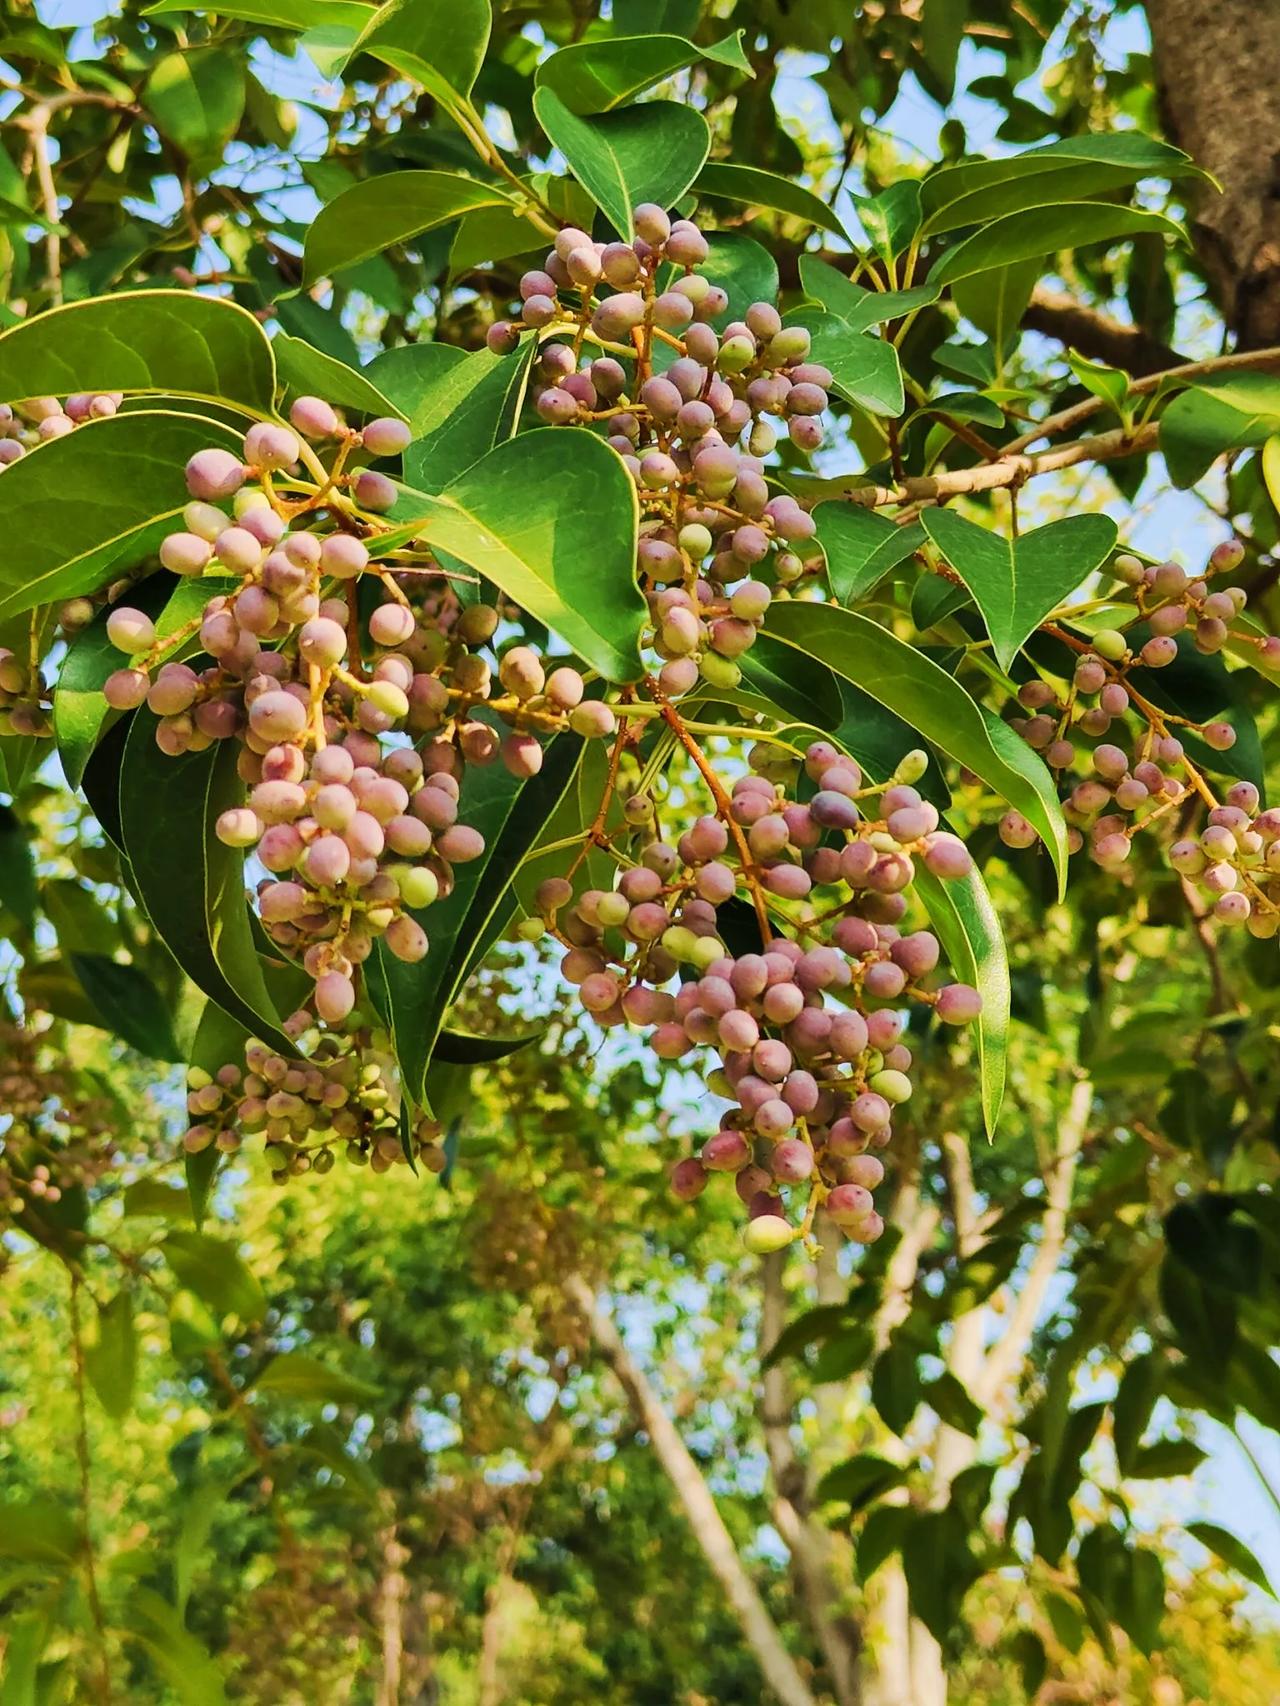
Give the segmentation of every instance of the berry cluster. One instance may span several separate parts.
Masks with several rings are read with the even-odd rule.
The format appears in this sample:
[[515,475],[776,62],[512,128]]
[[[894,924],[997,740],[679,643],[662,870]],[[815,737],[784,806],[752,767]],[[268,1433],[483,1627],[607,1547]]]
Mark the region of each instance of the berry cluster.
[[[787,793],[797,767],[762,743],[751,750],[751,766],[713,815],[700,816],[672,845],[655,835],[653,801],[637,793],[624,806],[634,845],[612,891],[590,889],[576,897],[568,878],[547,878],[536,895],[545,923],[565,947],[561,973],[577,986],[582,1005],[606,1029],[628,1022],[651,1029],[650,1046],[662,1060],[677,1060],[702,1047],[715,1051],[707,1087],[732,1104],[700,1154],[677,1163],[670,1182],[677,1197],[695,1198],[713,1171],[733,1172],[750,1217],[745,1238],[753,1250],[779,1249],[808,1229],[820,1204],[851,1238],[870,1242],[884,1229],[869,1195],[884,1169],[867,1150],[890,1142],[894,1109],[911,1096],[905,1012],[892,1004],[910,999],[930,1008],[947,1024],[976,1019],[982,998],[966,984],[924,987],[940,958],[939,942],[929,932],[902,930],[917,857],[939,878],[963,878],[973,867],[963,843],[939,829],[938,815],[911,784],[923,773],[924,754],[912,754],[886,787],[865,786],[856,763],[821,741],[804,754],[803,775],[813,790],[807,802]],[[763,931],[760,951],[730,954],[718,910],[744,890],[755,899],[761,923],[788,923],[796,938]]]
[[[486,844],[477,830],[457,820],[464,766],[500,760],[517,776],[532,776],[543,762],[539,735],[570,726],[584,735],[611,733],[614,714],[599,701],[584,701],[586,682],[568,665],[548,671],[529,647],[511,647],[493,667],[484,652],[498,631],[499,611],[482,603],[464,608],[441,588],[439,574],[393,573],[372,558],[365,536],[391,482],[375,470],[349,468],[353,451],[395,456],[408,444],[408,429],[396,419],[375,420],[355,433],[320,398],[302,397],[292,407],[294,428],[259,422],[244,437],[243,460],[220,448],[201,451],[188,463],[184,528],[163,539],[161,563],[176,575],[231,577],[230,588],[211,595],[194,629],[211,662],[204,668],[158,658],[176,645],[143,612],[118,604],[108,616],[107,633],[130,663],[107,678],[104,696],[118,710],[145,704],[157,715],[156,742],[171,756],[237,740],[239,774],[250,787],[246,805],[224,811],[215,828],[224,844],[255,853],[266,874],[257,885],[258,911],[272,940],[295,955],[315,981],[314,1009],[324,1022],[341,1027],[357,1007],[357,970],[379,937],[397,958],[416,963],[429,951],[426,934],[414,914],[451,889],[454,865],[480,857]],[[361,619],[360,583],[374,582],[383,598]],[[328,466],[297,434],[336,445]]]
[[[1230,640],[1257,648],[1264,663],[1280,662],[1280,637],[1257,635],[1233,625],[1244,610],[1248,594],[1238,585],[1210,591],[1209,581],[1239,566],[1244,549],[1234,541],[1215,548],[1203,578],[1193,580],[1178,563],[1145,566],[1130,555],[1117,558],[1112,572],[1133,591],[1134,613],[1128,626],[1096,629],[1086,642],[1058,629],[1051,630],[1078,654],[1066,689],[1046,678],[1033,678],[1018,688],[1018,705],[1029,714],[1011,724],[1059,776],[1072,851],[1088,846],[1090,857],[1105,870],[1118,870],[1129,860],[1135,835],[1148,828],[1169,830],[1168,858],[1183,875],[1197,879],[1220,922],[1246,925],[1255,936],[1272,938],[1280,927],[1280,853],[1270,854],[1280,819],[1258,811],[1259,792],[1252,782],[1238,781],[1220,802],[1185,747],[1185,735],[1192,734],[1213,752],[1228,752],[1236,742],[1236,730],[1223,719],[1198,723],[1155,705],[1133,678],[1133,672],[1167,669],[1179,656],[1178,634],[1187,633],[1196,652],[1212,656]],[[1021,814],[1011,810],[999,821],[1000,838],[1012,848],[1030,847],[1038,834]],[[1206,810],[1207,826],[1200,836],[1186,837],[1187,816]],[[1125,746],[1107,736],[1124,734]]]
[[[548,425],[601,423],[639,488],[642,507],[637,566],[653,612],[652,645],[664,665],[660,679],[664,692],[677,697],[703,679],[714,686],[735,687],[741,675],[736,660],[749,648],[774,593],[764,574],[783,587],[819,570],[823,559],[799,554],[816,530],[811,516],[786,492],[771,497],[763,461],[779,444],[775,421],[785,421],[789,441],[806,454],[821,446],[831,373],[809,359],[811,337],[804,327],[784,324],[773,303],[756,302],[718,334],[709,323],[727,311],[726,293],[693,269],[709,257],[708,240],[694,224],[647,204],[635,210],[635,243],[597,243],[579,229],[562,230],[541,268],[521,278],[522,322],[549,339],[562,332],[573,341],[547,341],[534,368],[534,407]],[[514,350],[520,331],[502,321],[489,330],[491,349]],[[584,342],[616,353],[584,358]]]
[[68,1191],[93,1185],[109,1171],[117,1156],[116,1109],[96,1084],[60,1059],[48,1061],[38,1017],[29,1013],[26,1025],[0,1021],[0,1102],[6,1121],[0,1141],[0,1217],[39,1214],[43,1205],[56,1205]]
[[[441,1128],[425,1117],[415,1124],[407,1146],[401,1135],[398,1078],[383,1036],[361,1052],[346,1039],[330,1035],[312,1039],[314,1045],[306,1060],[289,1060],[255,1039],[245,1044],[243,1067],[228,1062],[212,1075],[196,1066],[188,1070],[187,1110],[193,1121],[182,1140],[189,1155],[215,1147],[225,1153],[236,1153],[246,1138],[262,1136],[273,1178],[278,1184],[307,1172],[326,1173],[332,1169],[339,1145],[350,1162],[381,1173],[412,1156],[434,1174],[443,1172],[447,1159],[437,1140]],[[285,1026],[295,1038],[305,1033],[309,1015],[300,1011]]]

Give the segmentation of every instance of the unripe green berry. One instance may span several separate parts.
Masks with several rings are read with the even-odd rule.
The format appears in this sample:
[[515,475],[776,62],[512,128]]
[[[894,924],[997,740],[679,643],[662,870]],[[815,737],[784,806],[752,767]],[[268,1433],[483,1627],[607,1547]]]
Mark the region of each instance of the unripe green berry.
[[1091,646],[1098,656],[1110,662],[1118,662],[1125,656],[1128,648],[1125,638],[1119,631],[1112,629],[1100,629],[1091,636]]
[[779,1215],[763,1214],[751,1220],[744,1229],[743,1242],[748,1251],[754,1254],[768,1254],[784,1249],[794,1241],[798,1231]]

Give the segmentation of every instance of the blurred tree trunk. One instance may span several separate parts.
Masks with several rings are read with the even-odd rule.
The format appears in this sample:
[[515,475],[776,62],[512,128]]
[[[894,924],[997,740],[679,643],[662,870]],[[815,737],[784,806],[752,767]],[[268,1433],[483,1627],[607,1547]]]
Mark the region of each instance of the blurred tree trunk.
[[1280,0],[1147,0],[1163,121],[1169,139],[1190,154],[1222,187],[1204,184],[1195,193],[1192,231],[1196,249],[1219,309],[1242,349],[1280,345],[1280,76]]

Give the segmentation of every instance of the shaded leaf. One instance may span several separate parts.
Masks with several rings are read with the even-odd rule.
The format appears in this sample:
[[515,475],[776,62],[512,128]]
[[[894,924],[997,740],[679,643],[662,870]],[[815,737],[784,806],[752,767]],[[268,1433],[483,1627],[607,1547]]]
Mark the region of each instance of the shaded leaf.
[[98,1307],[97,1339],[83,1347],[85,1371],[103,1408],[112,1419],[119,1420],[132,1408],[137,1363],[137,1342],[130,1291],[123,1290],[108,1302]]
[[422,170],[387,173],[358,182],[329,202],[318,214],[308,230],[304,253],[304,280],[310,284],[398,244],[405,243],[480,207],[511,206],[511,197],[502,189],[454,173]]
[[140,1053],[156,1060],[177,1061],[183,1057],[173,1033],[171,1011],[168,1002],[142,968],[98,954],[72,952],[67,959],[104,1026]]

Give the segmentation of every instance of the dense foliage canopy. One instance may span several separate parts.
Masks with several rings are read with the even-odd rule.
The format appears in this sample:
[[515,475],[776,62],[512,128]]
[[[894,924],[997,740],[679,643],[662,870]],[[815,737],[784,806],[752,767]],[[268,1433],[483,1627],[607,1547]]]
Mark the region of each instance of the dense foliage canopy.
[[1191,0],[1133,6],[591,0],[245,0],[206,14],[165,0],[84,23],[15,7],[1,39],[0,582],[0,1179],[6,1264],[0,1702],[294,1700],[946,1702],[1275,1699],[1280,1653],[1250,1621],[1269,1594],[1261,1520],[1205,1521],[1184,1480],[1234,1439],[1280,1514],[1262,1459],[1279,1424],[1276,1128],[1280,827],[1274,735],[1280,668],[1280,252],[1265,169],[1280,110],[1260,68],[1280,36],[1273,0],[1208,43]]

